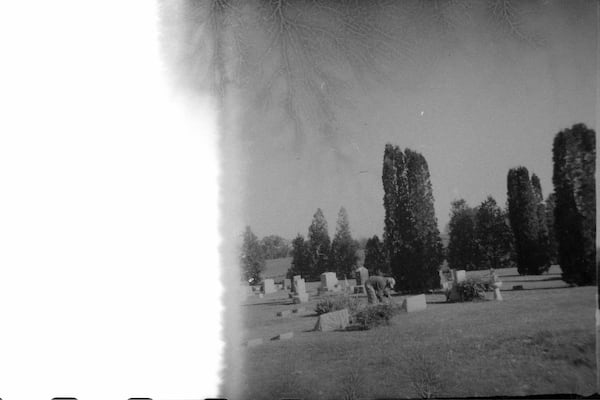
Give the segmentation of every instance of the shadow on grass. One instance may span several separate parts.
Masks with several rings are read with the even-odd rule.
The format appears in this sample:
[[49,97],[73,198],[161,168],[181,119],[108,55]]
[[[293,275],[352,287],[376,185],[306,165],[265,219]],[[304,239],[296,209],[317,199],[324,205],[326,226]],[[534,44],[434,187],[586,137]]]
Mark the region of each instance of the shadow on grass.
[[264,305],[271,306],[292,305],[294,305],[293,301],[287,300],[281,300],[279,301],[270,301],[258,303],[244,304],[241,305],[245,307],[254,306]]
[[556,286],[552,287],[548,287],[530,288],[517,289],[507,288],[501,289],[501,292],[507,292],[526,291],[547,290],[565,289],[569,289],[572,287],[568,286]]
[[551,278],[538,279],[518,280],[513,280],[507,281],[505,282],[515,283],[519,282],[520,283],[542,282],[551,281],[562,281],[562,278],[560,277],[549,277]]

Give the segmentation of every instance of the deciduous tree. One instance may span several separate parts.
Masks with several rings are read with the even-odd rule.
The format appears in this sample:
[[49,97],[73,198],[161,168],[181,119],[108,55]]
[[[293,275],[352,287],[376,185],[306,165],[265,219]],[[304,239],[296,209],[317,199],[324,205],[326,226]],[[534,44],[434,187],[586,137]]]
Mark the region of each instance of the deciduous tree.
[[310,276],[311,272],[311,256],[308,244],[302,235],[298,234],[292,242],[292,262],[286,277],[291,278],[296,275],[300,275],[306,278]]
[[475,216],[475,232],[477,247],[478,269],[499,268],[506,268],[512,265],[511,255],[513,246],[513,239],[512,232],[508,223],[506,214],[497,204],[491,195],[477,208]]
[[247,226],[244,232],[242,249],[240,258],[244,277],[247,280],[256,283],[260,281],[260,275],[265,267],[265,262],[261,247],[258,239],[249,226]]
[[478,269],[477,260],[478,251],[475,230],[475,210],[469,206],[463,198],[452,202],[451,207],[450,220],[448,224],[448,228],[449,240],[447,250],[447,259],[449,267],[453,269],[464,269],[469,270]]
[[372,275],[380,271],[385,274],[391,273],[383,244],[377,235],[372,236],[374,237],[368,239],[365,248],[365,254],[364,267],[368,269],[370,274]]

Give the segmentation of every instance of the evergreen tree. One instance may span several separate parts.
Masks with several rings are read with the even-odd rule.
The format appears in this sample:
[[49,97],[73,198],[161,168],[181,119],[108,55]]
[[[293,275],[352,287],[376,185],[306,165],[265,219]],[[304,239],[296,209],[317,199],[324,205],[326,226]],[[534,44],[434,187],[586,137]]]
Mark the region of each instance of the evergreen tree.
[[300,275],[303,277],[308,277],[311,273],[311,256],[308,244],[302,235],[298,234],[296,238],[292,242],[292,261],[291,266],[287,273],[287,277],[291,279],[294,275]]
[[507,218],[505,213],[497,204],[491,195],[477,208],[475,216],[475,232],[477,247],[478,269],[501,268],[506,268],[512,265],[511,257],[513,242],[513,237],[510,227],[507,223]]
[[517,167],[509,170],[507,181],[507,193],[510,225],[514,236],[517,259],[517,267],[519,274],[539,274],[543,272],[544,266],[539,264],[540,259],[539,252],[539,222],[537,212],[537,204],[528,171],[525,167]]
[[372,238],[368,239],[366,245],[365,250],[365,254],[364,267],[369,270],[370,275],[373,275],[380,271],[384,274],[390,274],[389,263],[386,258],[385,254],[385,250],[383,244],[377,235],[374,235]]
[[384,153],[383,175],[385,218],[384,244],[390,260],[392,274],[396,279],[396,289],[412,292],[421,292],[438,286],[438,276],[437,271],[443,257],[442,246],[434,210],[432,189],[428,167],[425,158],[418,153],[406,148],[404,153],[396,146],[386,145]]
[[352,273],[355,268],[358,257],[357,253],[358,247],[358,242],[352,238],[346,209],[341,207],[338,214],[336,232],[331,245],[331,253],[330,257],[331,265],[331,269],[336,272],[338,278],[351,277]]
[[329,258],[331,243],[328,232],[327,222],[320,207],[314,215],[312,222],[308,230],[308,239],[311,258],[311,270],[308,279],[318,279],[323,272],[326,272],[329,266]]
[[576,124],[569,129],[559,132],[554,139],[553,148],[553,182],[556,199],[554,227],[558,246],[558,260],[563,273],[562,279],[569,283],[583,285],[596,283],[595,255],[596,251],[595,242],[596,225],[595,194],[595,132],[582,124]]
[[260,280],[260,275],[263,270],[264,272],[265,264],[261,246],[258,239],[249,226],[247,226],[243,235],[243,242],[240,260],[244,277],[247,280],[253,283],[258,283]]
[[538,221],[538,250],[537,255],[538,259],[537,264],[541,266],[542,272],[546,272],[550,268],[549,237],[548,228],[546,218],[546,206],[544,202],[541,185],[540,181],[536,174],[532,174],[531,179],[531,183],[536,204],[536,213]]
[[464,198],[451,202],[451,213],[448,228],[449,240],[447,250],[447,259],[449,267],[453,269],[463,269],[470,270],[477,269],[477,245],[475,233],[475,210],[469,207]]
[[388,255],[390,260],[394,258],[402,243],[399,229],[400,221],[397,220],[398,216],[399,200],[399,186],[398,179],[404,180],[403,173],[403,155],[398,147],[395,147],[390,144],[386,144],[384,152],[383,169],[382,178],[383,182],[384,196],[383,200],[385,213],[384,220],[384,232],[383,239],[385,251]]
[[550,193],[546,200],[546,223],[548,230],[548,252],[551,264],[556,264],[558,261],[558,244],[556,239],[554,219],[555,210],[555,193]]

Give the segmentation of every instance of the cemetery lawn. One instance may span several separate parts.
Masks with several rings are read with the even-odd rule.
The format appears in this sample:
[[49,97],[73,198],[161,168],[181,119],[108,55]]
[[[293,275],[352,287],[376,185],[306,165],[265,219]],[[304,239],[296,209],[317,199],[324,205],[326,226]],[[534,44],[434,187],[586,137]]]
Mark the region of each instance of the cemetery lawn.
[[[444,294],[427,294],[427,310],[413,313],[401,313],[393,318],[390,325],[363,331],[313,332],[317,317],[313,310],[318,299],[308,286],[311,299],[308,304],[294,305],[283,291],[260,298],[250,296],[241,307],[245,325],[244,340],[262,338],[265,343],[251,347],[240,346],[244,364],[240,391],[247,399],[276,399],[290,397],[309,399],[341,399],[353,392],[346,398],[378,398],[419,397],[419,389],[428,390],[435,395],[447,397],[549,394],[554,393],[573,393],[588,395],[596,392],[595,301],[596,287],[568,287],[560,278],[560,269],[555,265],[549,273],[539,276],[519,276],[515,269],[496,270],[502,281],[503,302],[492,301],[492,292],[486,294],[489,301],[468,303],[446,303]],[[305,306],[306,313],[277,318],[276,312]],[[273,336],[290,331],[295,333],[291,340],[270,341]],[[513,285],[522,285],[524,290],[512,290]],[[401,303],[402,296],[395,296],[393,301]]]

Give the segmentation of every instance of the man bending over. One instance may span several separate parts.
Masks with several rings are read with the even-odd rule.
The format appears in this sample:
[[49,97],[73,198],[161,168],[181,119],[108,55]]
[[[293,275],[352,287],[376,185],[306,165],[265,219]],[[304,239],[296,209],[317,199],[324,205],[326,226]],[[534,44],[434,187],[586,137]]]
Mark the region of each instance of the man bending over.
[[378,304],[378,302],[384,302],[383,298],[384,296],[388,298],[388,300],[391,299],[390,295],[390,291],[395,285],[395,280],[392,278],[388,278],[381,276],[374,275],[370,277],[365,283],[365,290],[367,294],[368,302],[370,304]]

